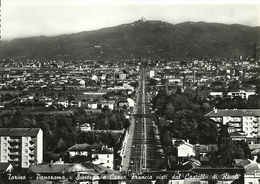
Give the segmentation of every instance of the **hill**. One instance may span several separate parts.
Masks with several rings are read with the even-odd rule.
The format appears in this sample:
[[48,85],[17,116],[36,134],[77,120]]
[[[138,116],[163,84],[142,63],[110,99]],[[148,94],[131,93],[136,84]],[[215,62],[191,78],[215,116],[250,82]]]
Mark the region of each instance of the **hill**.
[[235,24],[231,25],[214,23],[196,22],[186,22],[175,25],[160,21],[137,21],[130,24],[125,24],[114,27],[106,28],[94,31],[87,31],[78,33],[55,36],[51,37],[43,36],[16,39],[9,41],[2,42],[1,47],[1,58],[7,59],[9,58],[18,59],[35,59],[44,60],[57,59],[70,60],[93,59],[114,59],[146,57],[155,58],[172,58],[176,59],[187,58],[194,58],[211,57],[226,58],[233,57],[237,52],[237,55],[242,55],[246,57],[253,57],[254,51],[254,43],[260,43],[260,27],[251,27]]

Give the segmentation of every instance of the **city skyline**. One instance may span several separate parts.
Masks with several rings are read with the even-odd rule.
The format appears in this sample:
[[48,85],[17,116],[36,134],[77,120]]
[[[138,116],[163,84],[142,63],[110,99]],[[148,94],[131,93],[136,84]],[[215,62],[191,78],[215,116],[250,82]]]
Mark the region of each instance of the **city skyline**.
[[252,27],[260,26],[260,20],[259,16],[260,8],[260,4],[242,4],[241,1],[233,1],[229,4],[206,4],[201,1],[195,1],[203,3],[198,4],[194,3],[178,4],[176,2],[170,3],[168,0],[160,3],[155,1],[139,3],[132,1],[128,1],[128,3],[121,3],[114,1],[110,4],[99,1],[94,4],[87,1],[84,2],[79,0],[73,3],[69,3],[68,1],[46,1],[37,1],[37,3],[32,1],[14,1],[3,1],[1,9],[2,19],[1,28],[1,36],[2,40],[10,40],[16,38],[38,36],[42,35],[49,36],[53,36],[63,34],[68,34],[101,29],[107,27],[111,27],[136,21],[142,17],[146,18],[148,20],[158,20],[167,22],[172,24],[176,24],[189,21],[196,22],[202,21],[207,22],[212,22],[228,24],[240,24]]

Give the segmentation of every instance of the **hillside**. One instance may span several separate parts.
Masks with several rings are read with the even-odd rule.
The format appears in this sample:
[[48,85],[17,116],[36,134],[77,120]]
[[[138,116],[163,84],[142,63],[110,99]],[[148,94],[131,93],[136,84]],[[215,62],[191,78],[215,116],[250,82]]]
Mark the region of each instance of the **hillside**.
[[150,57],[154,59],[159,58],[173,58],[177,59],[184,58],[201,58],[205,56],[212,58],[217,57],[222,58],[233,57],[235,53],[248,57],[253,57],[254,47],[254,43],[260,43],[260,27],[250,27],[236,24],[230,25],[214,23],[196,22],[186,22],[175,25],[159,21],[147,21],[145,22],[137,21],[130,24],[125,24],[114,27],[106,28],[94,31],[89,31],[51,37],[44,36],[24,38],[15,39],[11,41],[5,41],[1,43],[1,58],[8,59],[8,58],[19,59],[38,59],[42,60],[55,59],[73,60],[84,59],[116,59],[127,58]]

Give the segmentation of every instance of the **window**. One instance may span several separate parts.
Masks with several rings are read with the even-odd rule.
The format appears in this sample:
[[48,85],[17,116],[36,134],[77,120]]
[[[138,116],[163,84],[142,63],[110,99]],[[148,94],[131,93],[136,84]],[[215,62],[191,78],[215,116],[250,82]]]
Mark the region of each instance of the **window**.
[[7,143],[4,143],[4,147],[7,147]]
[[28,143],[25,143],[26,148],[28,145]]
[[109,158],[109,155],[107,155],[107,158]]
[[107,160],[107,163],[109,163],[109,160]]
[[6,160],[7,158],[7,156],[4,156],[3,159]]
[[25,153],[28,153],[28,151],[29,150],[25,149]]
[[4,149],[4,153],[7,153],[7,151],[8,150]]
[[24,159],[27,160],[28,158],[28,156],[24,156]]
[[249,182],[248,184],[253,184],[253,182]]

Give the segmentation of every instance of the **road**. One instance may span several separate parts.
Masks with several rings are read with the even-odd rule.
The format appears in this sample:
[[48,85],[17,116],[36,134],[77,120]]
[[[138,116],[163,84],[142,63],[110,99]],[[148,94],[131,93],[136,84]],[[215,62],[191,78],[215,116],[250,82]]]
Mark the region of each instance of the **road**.
[[124,171],[130,170],[129,172],[138,174],[139,173],[147,172],[152,171],[158,171],[161,158],[159,150],[160,148],[160,143],[158,135],[156,136],[155,126],[152,119],[150,105],[148,98],[146,85],[145,80],[146,82],[146,69],[142,67],[140,77],[140,83],[137,95],[136,107],[131,120],[131,124],[129,130],[129,134],[126,145],[125,150],[125,155],[123,159],[123,165],[121,170]]

